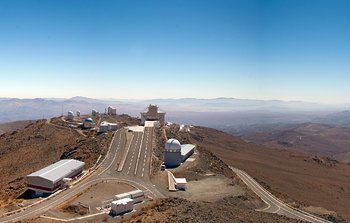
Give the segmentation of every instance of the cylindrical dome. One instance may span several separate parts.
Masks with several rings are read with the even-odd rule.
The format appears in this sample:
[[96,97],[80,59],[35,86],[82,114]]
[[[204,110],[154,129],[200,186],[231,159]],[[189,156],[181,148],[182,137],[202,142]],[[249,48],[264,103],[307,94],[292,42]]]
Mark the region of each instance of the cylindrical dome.
[[164,158],[164,162],[167,168],[168,167],[176,167],[180,165],[182,161],[181,150],[181,145],[179,141],[175,139],[169,139],[165,144]]
[[93,123],[93,119],[91,118],[87,118],[86,117],[85,122],[88,122]]
[[165,146],[165,150],[168,151],[175,151],[173,152],[177,151],[175,152],[181,151],[181,145],[179,141],[175,139],[170,139],[166,142]]

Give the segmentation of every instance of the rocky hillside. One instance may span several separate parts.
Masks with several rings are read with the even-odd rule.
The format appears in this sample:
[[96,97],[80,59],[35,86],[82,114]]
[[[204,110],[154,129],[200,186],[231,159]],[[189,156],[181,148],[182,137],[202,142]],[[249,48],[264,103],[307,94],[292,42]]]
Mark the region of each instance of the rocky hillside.
[[273,128],[260,130],[261,131],[253,131],[242,135],[242,138],[258,144],[266,145],[265,146],[306,152],[320,156],[327,156],[342,162],[350,163],[350,128],[322,124],[310,123],[303,123],[305,124],[277,126]]
[[44,119],[29,125],[25,128],[9,133],[3,134],[0,138],[0,163],[1,169],[7,171],[1,171],[0,175],[0,199],[5,200],[18,196],[26,190],[25,181],[25,176],[32,172],[40,169],[57,161],[61,158],[72,158],[84,161],[89,166],[93,165],[100,154],[105,151],[112,136],[105,135],[95,138],[90,138],[84,137],[73,130],[55,126],[47,123]]
[[[112,133],[99,135],[94,131],[79,132],[74,129],[66,128],[64,123],[59,123],[59,117],[52,122],[57,124],[53,124],[45,120],[37,121],[23,128],[12,132],[8,132],[0,136],[0,168],[7,171],[0,171],[0,205],[6,205],[12,198],[16,198],[26,191],[25,176],[31,173],[49,165],[61,159],[71,158],[84,161],[86,164],[86,168],[93,166],[97,160],[99,156],[105,154],[112,138]],[[137,123],[138,120],[125,115],[112,118],[108,117],[102,117],[102,120],[105,120],[117,122],[122,126],[133,123]]]
[[222,222],[233,223],[256,222],[264,222],[275,223],[279,222],[290,223],[296,223],[300,221],[273,214],[255,211],[256,205],[250,201],[255,198],[244,196],[240,196],[238,197],[228,197],[213,203],[199,202],[194,202],[179,198],[170,198],[156,201],[144,208],[142,212],[130,219],[123,221],[124,222],[148,222],[146,223],[157,222],[167,223],[174,222]]
[[[312,156],[300,152],[269,148],[246,142],[223,132],[212,129],[201,127],[193,127],[190,133],[183,133],[183,137],[212,152],[229,165],[242,169],[259,181],[263,186],[285,201],[294,206],[310,210],[314,207],[322,207],[317,210],[325,210],[314,213],[333,220],[335,215],[338,220],[343,218],[350,221],[350,186],[350,165],[336,162],[327,158]],[[329,211],[333,211],[333,216],[329,216]]]
[[0,126],[0,135],[1,135],[7,132],[11,132],[16,130],[19,129],[23,128],[30,124],[36,122],[31,120],[27,120],[25,121],[18,121],[5,123],[1,123]]

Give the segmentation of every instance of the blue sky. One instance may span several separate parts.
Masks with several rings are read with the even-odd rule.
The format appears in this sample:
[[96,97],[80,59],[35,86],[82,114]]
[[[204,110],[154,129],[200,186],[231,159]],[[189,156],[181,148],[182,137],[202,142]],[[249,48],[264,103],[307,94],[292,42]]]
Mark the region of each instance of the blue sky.
[[83,0],[38,1],[28,0],[0,0],[0,72],[1,80],[0,97],[18,97],[22,98],[43,97],[70,97],[79,95],[97,98],[173,98],[192,97],[203,98],[226,97],[264,99],[299,100],[332,103],[341,103],[350,102],[350,28],[350,2],[337,0],[264,0],[259,1],[247,0],[134,0],[95,1]]

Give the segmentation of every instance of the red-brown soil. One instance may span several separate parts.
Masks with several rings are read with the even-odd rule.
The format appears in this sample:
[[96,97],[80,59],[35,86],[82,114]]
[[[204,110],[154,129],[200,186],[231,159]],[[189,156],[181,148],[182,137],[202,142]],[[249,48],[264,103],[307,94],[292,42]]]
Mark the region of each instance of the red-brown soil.
[[242,138],[248,140],[257,144],[261,144],[266,146],[291,150],[307,152],[321,156],[327,156],[342,162],[350,163],[350,128],[312,123],[306,123],[290,126],[280,126],[276,125],[275,127],[264,130],[250,132],[243,135]]
[[235,167],[242,169],[255,178],[274,194],[293,205],[298,206],[300,205],[322,207],[335,212],[350,221],[350,166],[345,164],[322,158],[310,156],[303,153],[279,149],[272,149],[245,142],[228,134],[212,129],[200,127],[195,127],[188,133],[184,134],[190,141],[212,152],[226,163]]
[[25,127],[30,124],[36,122],[32,120],[26,120],[24,121],[18,121],[5,123],[1,123],[0,126],[0,135],[3,134],[7,132],[11,132]]
[[294,222],[302,222],[273,214],[255,211],[256,205],[252,202],[253,198],[246,196],[239,196],[237,197],[228,197],[213,203],[201,202],[194,202],[179,198],[170,198],[161,200],[157,200],[143,209],[139,214],[135,216],[130,220],[126,220],[122,222],[157,222],[161,223],[180,222],[228,222],[232,223],[253,222],[270,222],[268,223],[281,222],[289,223]]
[[[5,205],[12,199],[17,197],[26,191],[25,176],[31,173],[47,166],[61,159],[71,158],[84,161],[86,164],[85,169],[94,165],[100,155],[105,155],[112,138],[112,133],[100,134],[96,134],[96,131],[91,131],[85,130],[83,134],[79,134],[76,130],[65,127],[63,122],[58,125],[50,124],[45,120],[41,120],[33,123],[22,129],[6,133],[0,136],[0,168],[7,171],[1,171],[0,176],[0,206]],[[137,119],[126,116],[116,116],[108,120],[116,122],[117,120],[122,127],[128,123],[136,123]],[[108,119],[105,116],[102,120]]]

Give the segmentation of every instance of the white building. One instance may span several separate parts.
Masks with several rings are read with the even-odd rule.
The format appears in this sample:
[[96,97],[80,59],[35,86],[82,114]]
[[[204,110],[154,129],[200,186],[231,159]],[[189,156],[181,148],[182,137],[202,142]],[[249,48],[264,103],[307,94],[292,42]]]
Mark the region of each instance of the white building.
[[110,123],[103,121],[105,122],[101,122],[99,130],[100,133],[103,133],[109,131],[114,131],[118,129],[118,124],[116,123]]
[[80,174],[83,170],[85,163],[77,160],[71,159],[63,159],[51,165],[33,173],[27,176],[27,185],[29,189],[35,191],[36,195],[41,195],[45,193],[52,193],[56,191],[62,187],[65,183],[65,178],[73,178]]
[[111,208],[111,212],[113,215],[117,215],[132,211],[134,208],[134,203],[132,199],[130,198],[122,198],[124,199],[115,200],[117,201],[112,201]]
[[176,189],[181,190],[186,190],[186,186],[187,182],[186,178],[175,178]]
[[166,167],[170,167],[171,168],[179,166],[182,162],[185,162],[187,158],[191,156],[194,152],[195,146],[196,145],[188,144],[181,145],[179,141],[175,139],[170,139],[165,143],[164,158],[164,162]]
[[184,124],[180,125],[180,131],[183,132],[190,132],[190,126],[188,125],[182,125]]
[[160,121],[158,122],[162,125],[164,125],[165,121],[165,112],[159,111],[158,105],[150,104],[147,111],[143,112],[141,112],[141,124],[144,125],[145,123],[145,121]]
[[128,198],[132,199],[134,204],[141,202],[144,200],[144,192],[141,190],[137,189],[137,190],[132,191],[116,195],[115,196],[115,200],[119,200],[123,199]]
[[74,113],[72,111],[68,111],[67,120],[71,120],[70,121],[74,119]]
[[181,152],[181,145],[179,141],[175,139],[170,139],[166,142],[165,146],[164,157],[164,162],[167,168],[168,167],[176,167],[180,165],[182,161]]

